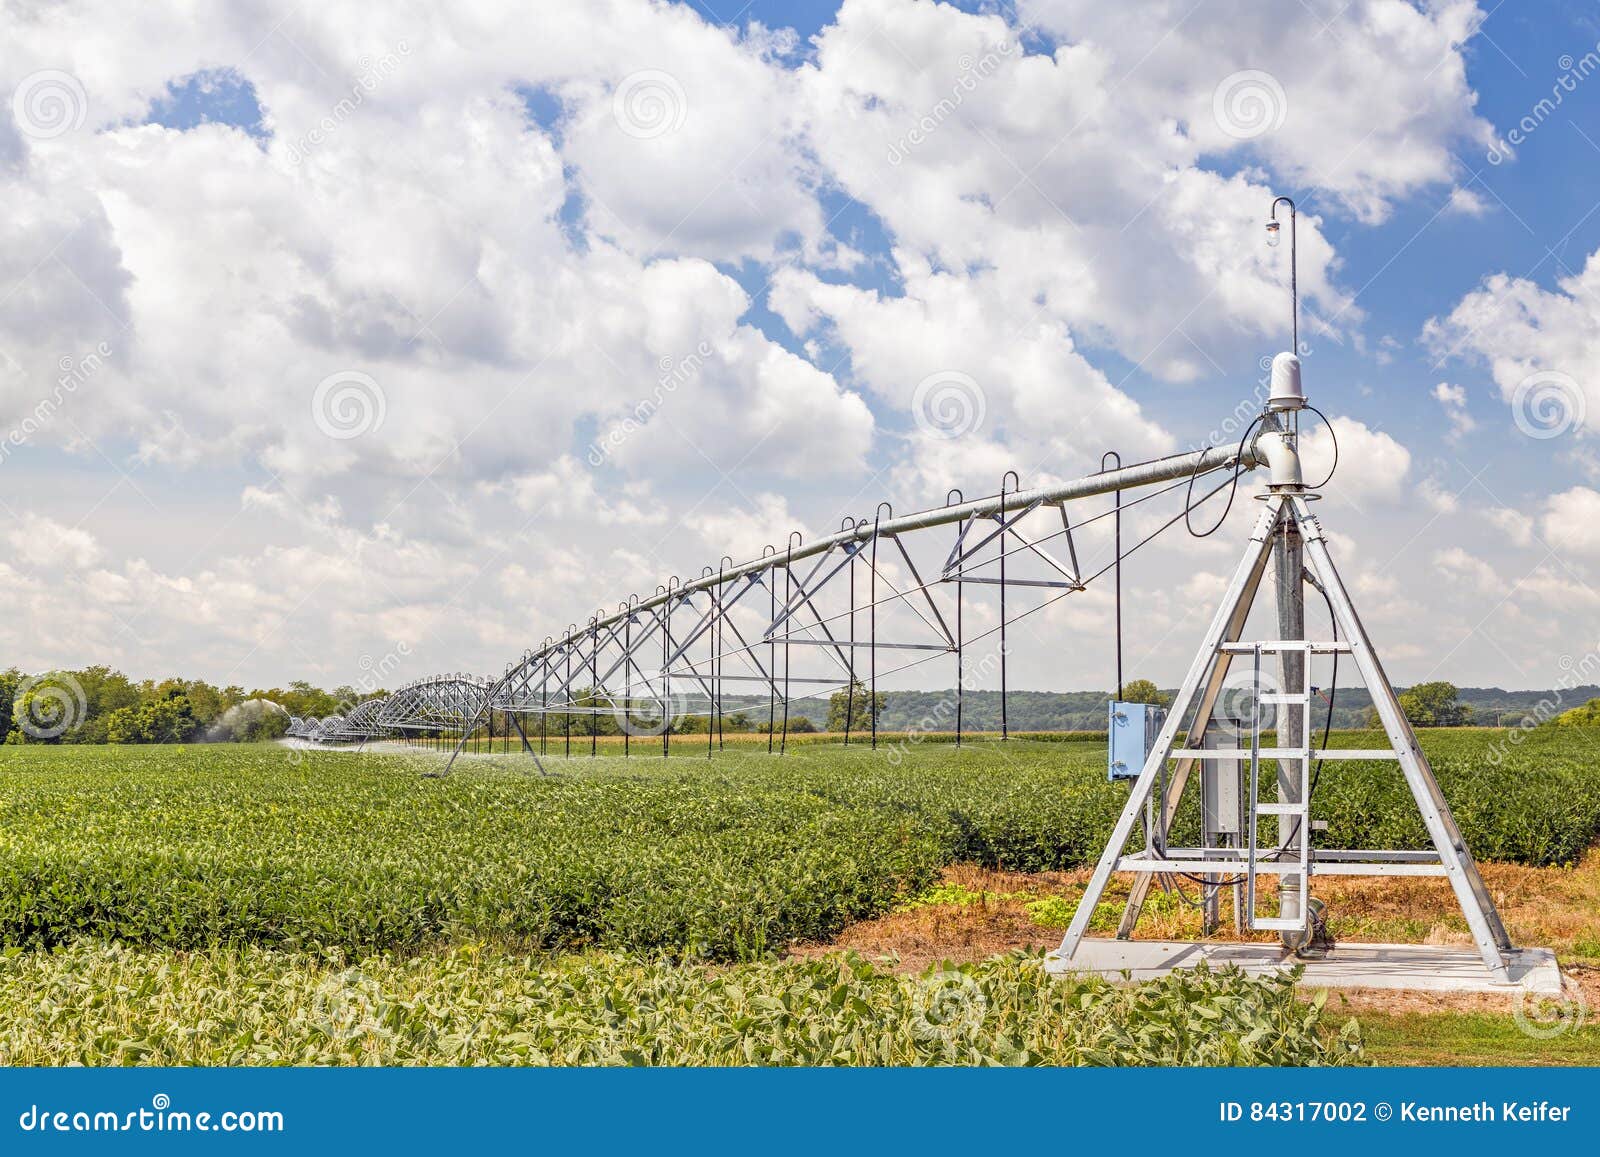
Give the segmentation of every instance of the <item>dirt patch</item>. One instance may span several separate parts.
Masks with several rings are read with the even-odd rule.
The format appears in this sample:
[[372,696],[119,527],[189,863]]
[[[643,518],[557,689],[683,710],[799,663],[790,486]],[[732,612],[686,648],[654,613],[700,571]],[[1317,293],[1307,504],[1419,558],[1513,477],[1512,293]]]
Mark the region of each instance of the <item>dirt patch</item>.
[[[850,948],[872,959],[895,958],[900,970],[916,971],[938,961],[964,962],[1015,949],[1052,950],[1059,944],[1063,927],[1087,884],[1089,871],[1031,874],[997,872],[968,864],[947,868],[938,887],[890,914],[850,926],[832,944],[797,947],[800,956]],[[1482,873],[1515,944],[1555,948],[1566,975],[1579,987],[1589,1008],[1600,1015],[1600,849],[1594,849],[1574,868],[1533,868],[1498,864],[1482,865]],[[1337,939],[1360,942],[1471,944],[1467,929],[1449,885],[1441,879],[1320,877],[1312,890],[1328,907],[1330,927]],[[1384,990],[1346,990],[1340,997],[1355,1011],[1508,1013],[1513,998],[1492,995],[1407,993]],[[1184,883],[1185,896],[1153,889],[1135,936],[1142,939],[1197,939],[1200,932],[1195,885]],[[1112,935],[1127,894],[1127,877],[1114,881],[1090,928],[1095,935]],[[1225,938],[1232,939],[1230,914],[1224,909]],[[1260,933],[1246,939],[1272,939]]]
[[960,899],[950,902],[925,902],[850,926],[832,944],[799,946],[795,954],[809,956],[848,948],[870,958],[898,957],[897,969],[917,972],[931,963],[945,960],[964,962],[1021,948],[1052,949],[1060,943],[1061,931],[1039,924],[1028,911],[1029,897],[1072,897],[1082,895],[1089,872],[1027,874],[998,872],[971,865],[957,865],[945,870],[933,895],[960,893]]

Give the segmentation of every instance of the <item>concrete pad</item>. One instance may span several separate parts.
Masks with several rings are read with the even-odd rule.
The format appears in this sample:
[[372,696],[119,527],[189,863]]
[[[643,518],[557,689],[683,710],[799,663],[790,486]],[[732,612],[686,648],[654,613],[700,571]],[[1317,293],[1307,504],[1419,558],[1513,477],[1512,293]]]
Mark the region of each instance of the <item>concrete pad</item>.
[[1475,949],[1443,946],[1340,942],[1323,959],[1301,959],[1270,943],[1176,942],[1084,938],[1070,964],[1051,954],[1046,968],[1053,973],[1090,973],[1118,980],[1125,969],[1134,981],[1156,978],[1180,968],[1192,968],[1204,959],[1213,969],[1232,964],[1251,975],[1267,974],[1299,964],[1305,968],[1300,983],[1305,987],[1369,988],[1443,992],[1525,992],[1551,996],[1561,995],[1561,977],[1552,949],[1523,947],[1508,954],[1509,984],[1497,983]]

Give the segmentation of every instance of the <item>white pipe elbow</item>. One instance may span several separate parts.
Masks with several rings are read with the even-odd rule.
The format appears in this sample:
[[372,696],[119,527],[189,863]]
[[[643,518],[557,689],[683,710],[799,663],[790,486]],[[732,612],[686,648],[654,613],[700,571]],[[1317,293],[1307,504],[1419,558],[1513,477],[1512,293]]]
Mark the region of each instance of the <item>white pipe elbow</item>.
[[1269,470],[1269,485],[1273,487],[1302,487],[1304,483],[1295,435],[1284,430],[1268,430],[1261,433],[1256,439],[1256,451],[1259,457],[1264,458]]

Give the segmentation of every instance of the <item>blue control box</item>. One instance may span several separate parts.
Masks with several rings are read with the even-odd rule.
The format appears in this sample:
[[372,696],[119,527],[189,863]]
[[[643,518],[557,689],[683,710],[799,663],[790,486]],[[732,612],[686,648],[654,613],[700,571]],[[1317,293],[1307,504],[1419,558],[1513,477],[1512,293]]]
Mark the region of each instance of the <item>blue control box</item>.
[[1109,701],[1108,739],[1108,780],[1135,779],[1140,773],[1165,721],[1166,709],[1158,705],[1113,701]]

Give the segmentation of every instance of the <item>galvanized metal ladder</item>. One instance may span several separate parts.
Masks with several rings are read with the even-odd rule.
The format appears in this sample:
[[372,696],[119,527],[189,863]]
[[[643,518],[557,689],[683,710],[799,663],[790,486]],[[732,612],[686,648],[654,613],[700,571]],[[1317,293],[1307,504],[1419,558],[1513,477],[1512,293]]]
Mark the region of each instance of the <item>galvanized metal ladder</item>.
[[[1310,848],[1309,782],[1312,691],[1308,677],[1300,679],[1301,690],[1263,692],[1262,655],[1295,652],[1304,655],[1306,672],[1313,654],[1349,649],[1348,644],[1322,643],[1300,640],[1265,640],[1247,644],[1225,644],[1218,650],[1225,654],[1248,654],[1253,662],[1247,812],[1245,921],[1252,930],[1296,931],[1303,927],[1309,898]],[[1297,783],[1291,799],[1260,800],[1260,781],[1264,706],[1273,706],[1275,742],[1267,758],[1277,763],[1280,771],[1287,762]],[[1262,872],[1279,877],[1280,910],[1277,916],[1262,915],[1257,907],[1258,877]],[[1260,841],[1262,816],[1272,816],[1276,823],[1276,845],[1263,850]],[[1286,909],[1282,904],[1286,888],[1297,892],[1297,901]],[[1295,727],[1284,727],[1284,715],[1296,710]],[[1285,733],[1299,736],[1298,746],[1285,745]],[[1229,752],[1227,757],[1240,758],[1246,753]],[[1216,752],[1204,752],[1200,758],[1216,757]],[[1294,820],[1294,828],[1284,831],[1289,820]],[[1296,915],[1283,916],[1285,909]]]

